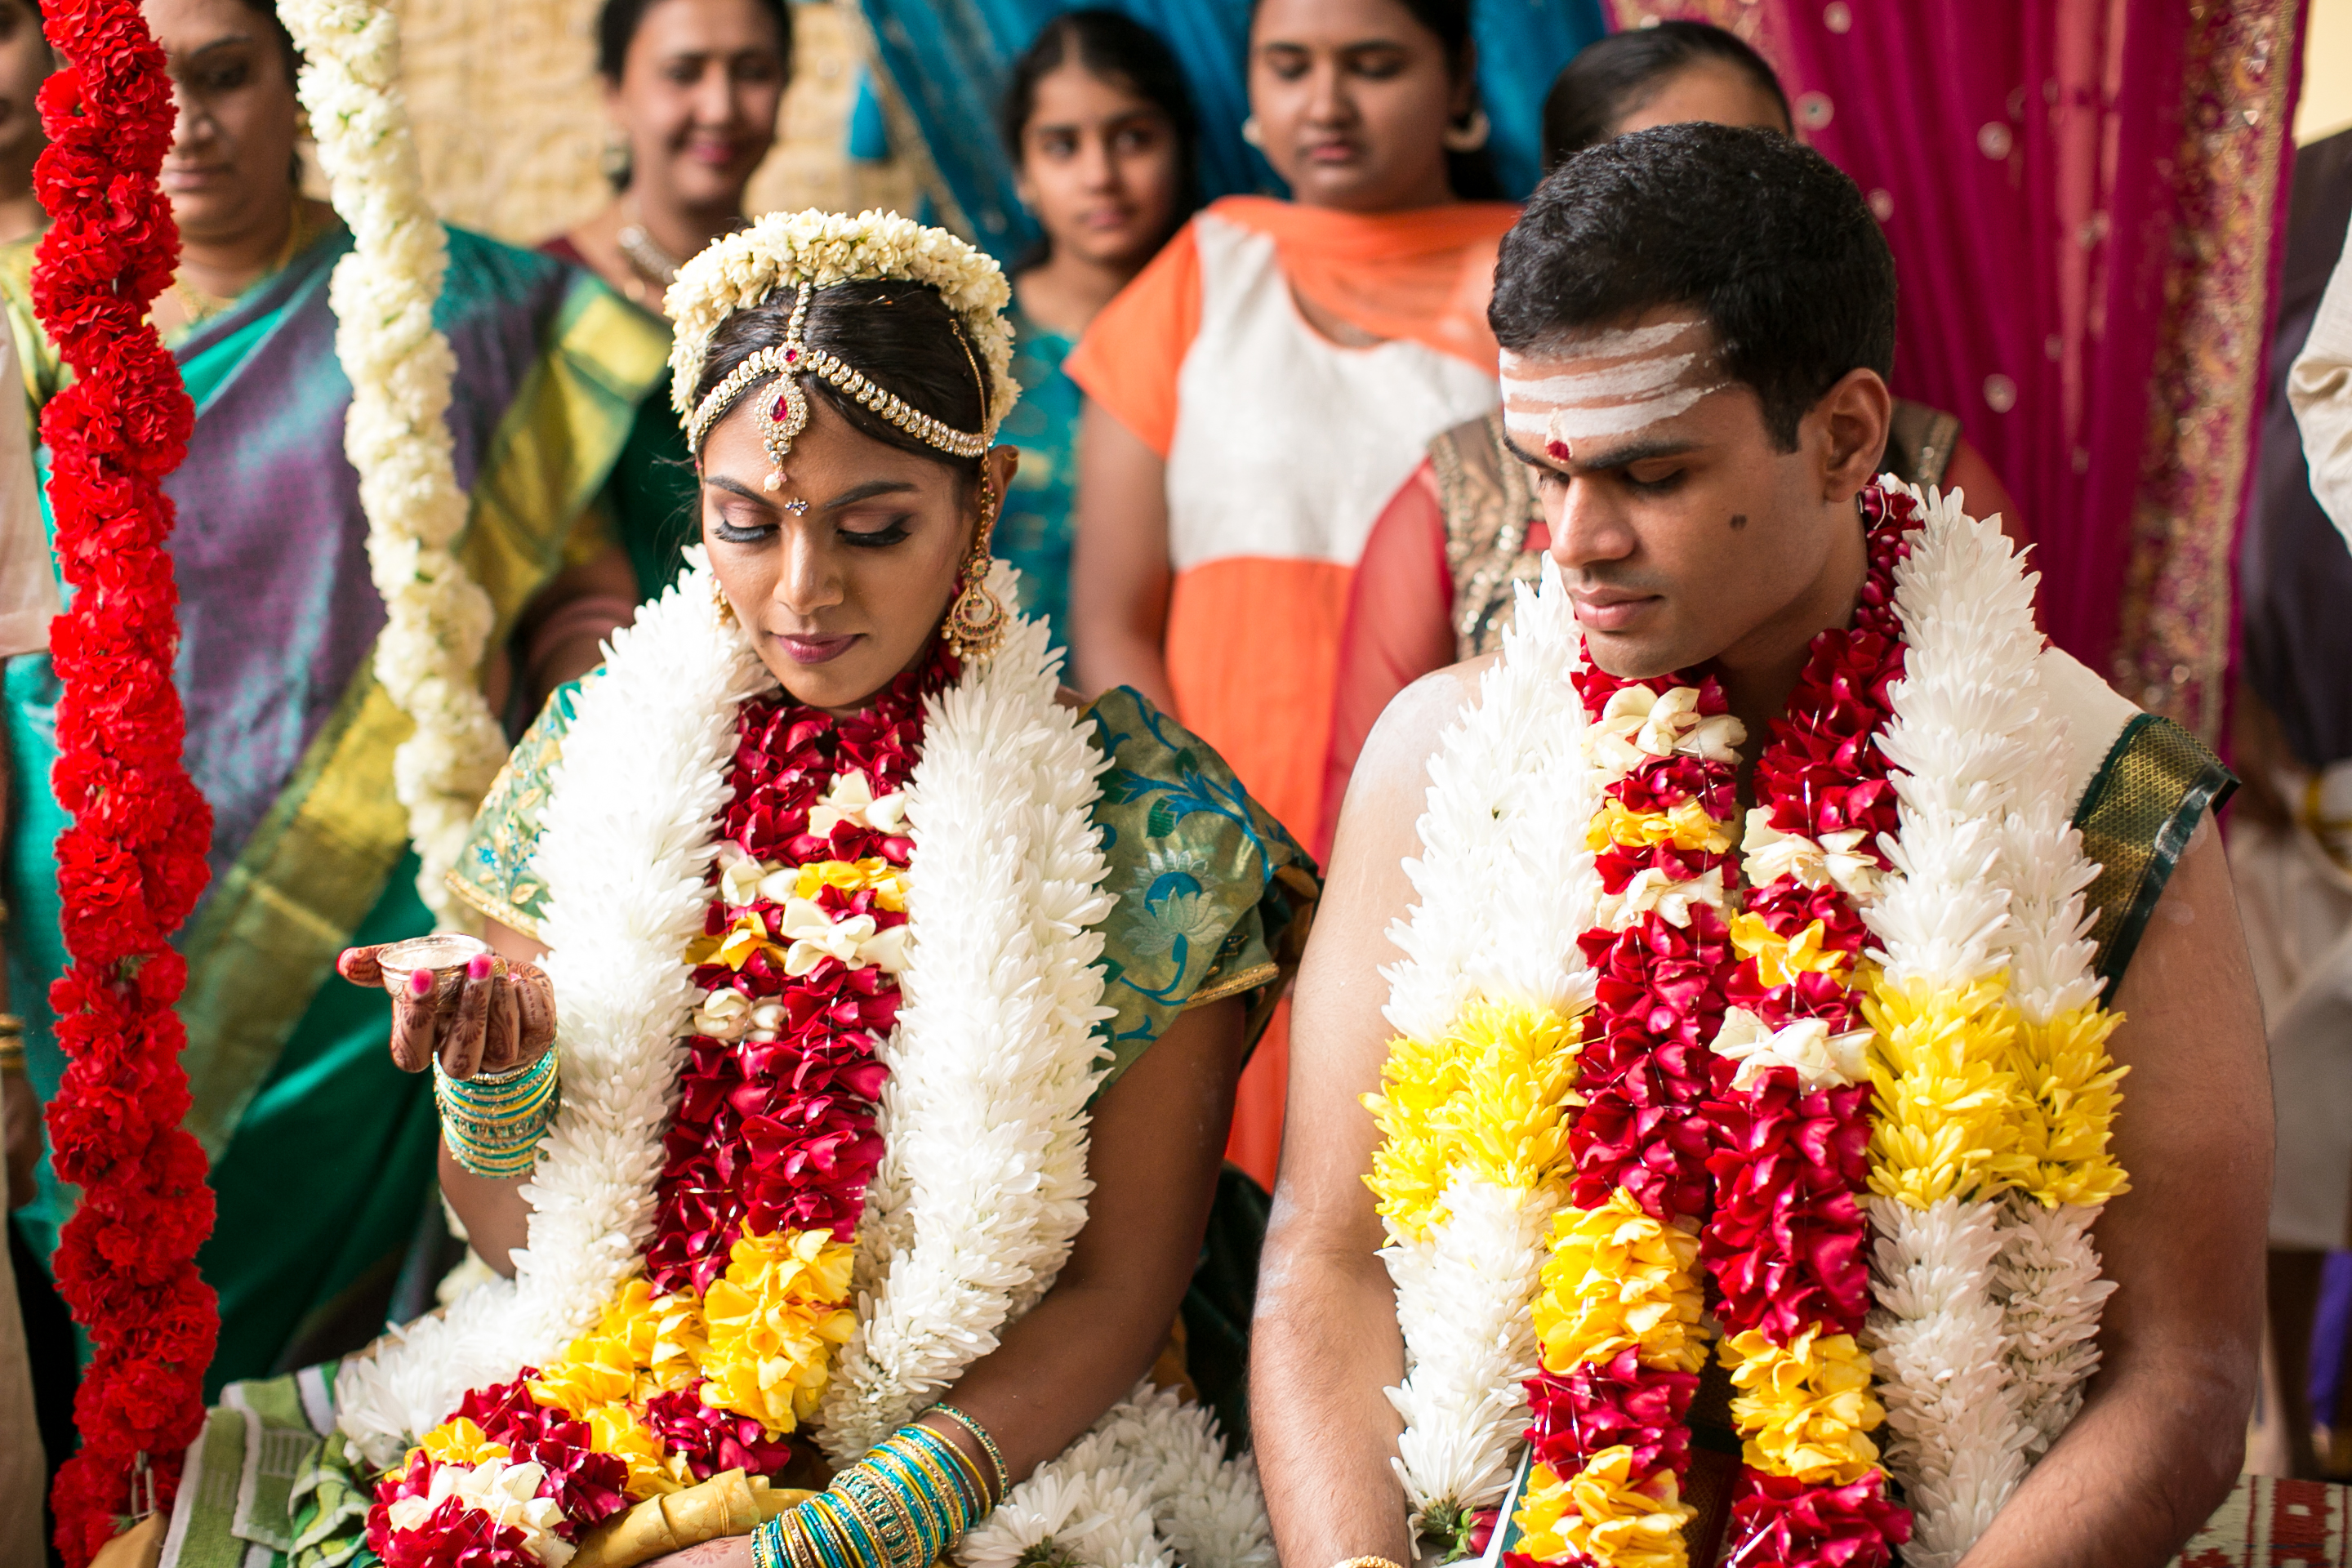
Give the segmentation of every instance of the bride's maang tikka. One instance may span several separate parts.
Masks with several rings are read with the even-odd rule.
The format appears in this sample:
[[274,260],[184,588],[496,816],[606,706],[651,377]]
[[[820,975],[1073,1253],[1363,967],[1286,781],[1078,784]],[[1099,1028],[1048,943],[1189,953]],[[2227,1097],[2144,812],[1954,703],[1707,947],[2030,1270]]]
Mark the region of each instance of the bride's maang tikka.
[[[964,433],[914,407],[829,351],[810,348],[805,340],[805,324],[814,287],[800,285],[782,342],[751,354],[708,393],[694,410],[686,426],[689,450],[698,455],[710,427],[752,388],[772,379],[777,384],[762,430],[762,443],[772,466],[764,486],[771,491],[780,489],[792,444],[808,425],[809,405],[802,377],[814,374],[884,419],[938,449],[965,459],[982,456],[991,446],[988,433]],[[967,359],[983,410],[987,407],[987,388],[961,323],[951,326]]]

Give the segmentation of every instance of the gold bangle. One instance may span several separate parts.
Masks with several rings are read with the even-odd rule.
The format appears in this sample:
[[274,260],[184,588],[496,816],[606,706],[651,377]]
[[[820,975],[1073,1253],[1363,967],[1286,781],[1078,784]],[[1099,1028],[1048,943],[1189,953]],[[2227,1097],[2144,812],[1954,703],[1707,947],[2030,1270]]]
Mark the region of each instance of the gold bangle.
[[1342,1560],[1332,1565],[1332,1568],[1400,1568],[1400,1565],[1386,1558],[1376,1555],[1361,1555]]

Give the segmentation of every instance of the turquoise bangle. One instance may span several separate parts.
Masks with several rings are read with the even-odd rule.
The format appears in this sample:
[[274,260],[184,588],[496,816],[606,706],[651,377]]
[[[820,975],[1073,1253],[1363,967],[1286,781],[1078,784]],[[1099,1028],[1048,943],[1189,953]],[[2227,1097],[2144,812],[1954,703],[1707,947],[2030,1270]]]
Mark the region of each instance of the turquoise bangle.
[[529,1174],[536,1163],[540,1140],[560,1107],[560,1077],[555,1051],[551,1050],[520,1068],[465,1080],[449,1079],[436,1058],[434,1066],[435,1091],[445,1140],[457,1165],[472,1173],[497,1180]]
[[[992,1496],[984,1497],[980,1511],[986,1512],[1001,1501],[1009,1489],[1009,1472],[998,1446],[984,1427],[972,1417],[952,1405],[940,1401],[930,1407],[930,1413],[936,1413],[951,1419],[970,1432],[987,1455],[994,1473],[995,1489]],[[948,1444],[960,1458],[964,1458],[955,1445]]]

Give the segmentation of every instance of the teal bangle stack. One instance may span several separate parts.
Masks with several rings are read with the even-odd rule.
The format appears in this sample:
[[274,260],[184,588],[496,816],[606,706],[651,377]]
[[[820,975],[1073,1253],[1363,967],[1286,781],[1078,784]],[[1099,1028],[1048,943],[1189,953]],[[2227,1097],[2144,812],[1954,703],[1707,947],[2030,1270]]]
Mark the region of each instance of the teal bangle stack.
[[474,1174],[499,1180],[527,1175],[535,1164],[540,1140],[560,1106],[558,1058],[551,1049],[530,1063],[501,1073],[480,1073],[464,1081],[447,1077],[436,1059],[434,1066],[435,1090],[445,1141],[458,1166]]
[[996,1470],[996,1486],[950,1439],[919,1423],[902,1428],[835,1478],[827,1490],[761,1525],[751,1536],[755,1568],[929,1568],[1002,1499],[1004,1471],[993,1441],[959,1412],[953,1417],[977,1435]]

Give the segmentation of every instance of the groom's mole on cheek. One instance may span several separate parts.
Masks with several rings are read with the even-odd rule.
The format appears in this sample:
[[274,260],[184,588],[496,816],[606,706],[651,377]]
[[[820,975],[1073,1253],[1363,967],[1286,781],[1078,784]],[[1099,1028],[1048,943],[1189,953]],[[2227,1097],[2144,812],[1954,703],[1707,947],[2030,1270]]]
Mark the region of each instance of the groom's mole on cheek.
[[1732,514],[1729,522],[1729,527],[1732,531],[1741,531],[1748,526],[1748,520],[1747,514]]

